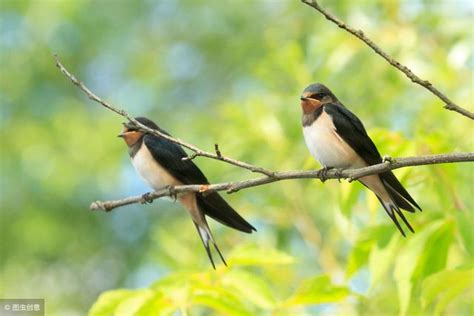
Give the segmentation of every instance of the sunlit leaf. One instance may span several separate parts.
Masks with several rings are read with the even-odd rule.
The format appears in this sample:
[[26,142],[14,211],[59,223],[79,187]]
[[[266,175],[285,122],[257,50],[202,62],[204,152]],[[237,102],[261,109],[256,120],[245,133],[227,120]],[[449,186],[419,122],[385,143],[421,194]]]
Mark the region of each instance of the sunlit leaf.
[[[409,307],[413,285],[413,277],[416,271],[422,270],[426,261],[424,258],[432,257],[431,253],[425,252],[425,246],[432,235],[437,236],[436,232],[441,229],[442,231],[444,222],[440,220],[433,223],[413,236],[403,246],[402,244],[403,250],[396,257],[394,276],[397,282],[397,287],[400,305],[400,313],[405,314]],[[433,251],[437,249],[428,248]]]
[[294,258],[287,254],[278,250],[270,248],[260,248],[251,244],[241,246],[233,250],[229,257],[229,265],[261,265],[284,264],[290,264],[294,262]]
[[103,293],[93,305],[89,312],[89,316],[111,316],[134,315],[148,299],[152,298],[153,294],[151,290],[144,289],[142,290],[116,290]]
[[223,276],[222,283],[226,288],[232,289],[239,293],[239,296],[252,303],[262,308],[268,309],[273,307],[275,304],[275,299],[268,282],[259,275],[247,272],[243,270],[233,270]]
[[341,192],[340,205],[342,214],[348,217],[351,215],[353,207],[356,203],[360,194],[361,190],[361,186],[354,183],[344,183],[342,184],[341,185]]
[[244,306],[238,296],[233,293],[232,292],[222,288],[204,287],[195,290],[192,299],[193,304],[204,305],[216,310],[226,315],[235,316],[242,316],[253,315],[253,313]]
[[153,291],[146,289],[140,289],[142,290],[137,290],[131,295],[123,299],[116,309],[114,315],[119,316],[132,315],[136,315],[143,305],[145,305],[149,300],[153,298]]
[[373,247],[369,257],[369,270],[371,274],[370,281],[370,288],[372,288],[380,282],[387,272],[392,265],[394,261],[398,247],[398,243],[400,238],[399,236],[394,234],[390,242],[384,248],[380,248],[376,243]]
[[350,277],[361,267],[367,263],[370,251],[372,247],[373,243],[372,241],[361,241],[356,243],[351,252],[348,258],[348,262],[346,268],[346,277]]
[[304,281],[300,287],[296,291],[294,295],[293,295],[284,302],[284,306],[305,305],[310,305],[328,303],[337,302],[346,298],[350,292],[346,287],[333,285],[329,277],[325,275],[321,275]]
[[369,228],[362,232],[360,237],[354,245],[348,259],[346,270],[347,277],[349,277],[361,267],[368,262],[370,253],[373,247],[377,246],[380,250],[381,249],[385,248],[393,236],[386,231],[394,227],[390,225],[383,225]]
[[422,253],[419,258],[416,269],[412,276],[412,280],[415,281],[438,271],[446,266],[448,250],[454,237],[454,222],[450,220],[446,220],[442,226],[431,234],[426,242]]
[[90,316],[111,316],[115,315],[115,311],[118,305],[124,300],[136,293],[132,290],[114,290],[112,291],[108,291],[101,294],[91,308],[88,314]]
[[153,296],[145,302],[142,305],[137,311],[134,316],[166,316],[173,315],[178,308],[174,303],[174,302],[167,297],[163,293],[159,292],[155,292]]
[[468,288],[474,289],[474,285],[473,281],[474,277],[474,270],[473,268],[465,270],[447,270],[436,273],[428,277],[424,280],[422,285],[421,300],[423,307],[426,308],[431,304],[435,304],[434,315],[439,315],[444,311],[446,307],[455,297]]
[[463,244],[465,248],[472,258],[474,255],[474,234],[473,230],[474,224],[474,215],[472,211],[468,211],[466,212],[457,212],[456,216],[457,218],[457,223],[459,230],[460,235],[464,242]]

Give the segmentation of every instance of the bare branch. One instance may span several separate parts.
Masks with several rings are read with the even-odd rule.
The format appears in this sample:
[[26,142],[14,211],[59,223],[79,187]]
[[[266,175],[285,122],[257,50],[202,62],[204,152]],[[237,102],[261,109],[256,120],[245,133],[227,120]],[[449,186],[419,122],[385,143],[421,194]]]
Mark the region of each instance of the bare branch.
[[[283,180],[313,178],[318,179],[347,179],[350,181],[356,180],[367,175],[385,172],[391,170],[411,166],[415,166],[446,163],[465,162],[470,162],[474,161],[474,153],[453,153],[451,154],[443,154],[393,159],[393,158],[386,157],[383,162],[379,164],[357,169],[329,170],[322,177],[322,170],[300,171],[274,172],[272,176],[268,176],[236,182],[231,182],[206,185],[187,185],[177,186],[170,188],[164,188],[158,191],[148,193],[147,198],[151,200],[166,196],[173,196],[179,193],[190,192],[200,192],[227,191],[227,193],[232,193],[244,189]],[[107,201],[103,202],[99,201],[93,202],[90,207],[91,210],[99,210],[110,211],[118,207],[135,203],[143,203],[143,196],[136,196],[114,201]]]
[[88,88],[63,66],[58,56],[54,54],[56,65],[65,76],[75,85],[88,96],[88,98],[100,104],[106,108],[124,117],[133,125],[140,130],[168,140],[189,149],[194,152],[189,158],[183,158],[186,159],[193,159],[198,156],[200,156],[218,160],[258,173],[264,174],[268,176],[272,176],[273,172],[263,168],[259,167],[231,158],[220,155],[220,152],[213,153],[204,151],[193,145],[160,132],[160,131],[152,129],[142,124],[129,115],[126,111],[117,108],[104,101]]
[[128,119],[130,124],[145,132],[161,137],[189,149],[194,152],[192,155],[182,159],[193,159],[198,156],[201,156],[223,161],[251,171],[264,174],[265,176],[258,178],[236,182],[232,182],[213,184],[206,184],[186,185],[164,188],[158,191],[147,193],[145,200],[143,195],[114,201],[98,201],[94,202],[90,205],[90,209],[109,211],[121,206],[137,203],[142,203],[162,197],[167,196],[176,196],[176,194],[187,192],[197,192],[205,194],[216,191],[226,191],[230,193],[236,192],[242,189],[258,186],[282,180],[309,178],[318,178],[322,180],[331,179],[347,179],[350,181],[356,180],[364,176],[383,172],[403,167],[444,163],[474,161],[474,153],[456,153],[414,157],[393,159],[389,157],[385,157],[382,163],[363,168],[357,169],[331,170],[322,172],[324,170],[302,171],[272,172],[263,168],[251,165],[222,155],[218,145],[219,144],[215,144],[215,154],[201,150],[193,145],[189,144],[153,129],[151,129],[137,121],[126,112],[120,109],[114,107],[97,96],[64,67],[61,63],[57,55],[55,55],[56,65],[67,78],[90,98],[110,110]]
[[445,103],[444,108],[458,113],[471,119],[474,119],[474,113],[457,105],[435,87],[428,81],[422,79],[411,71],[410,69],[396,60],[385,52],[362,32],[361,30],[357,30],[348,25],[347,24],[328,12],[320,6],[316,0],[300,0],[304,3],[313,8],[325,16],[326,19],[334,23],[339,27],[345,30],[358,38],[367,44],[369,47],[393,66],[402,72],[413,82],[422,86],[435,95]]

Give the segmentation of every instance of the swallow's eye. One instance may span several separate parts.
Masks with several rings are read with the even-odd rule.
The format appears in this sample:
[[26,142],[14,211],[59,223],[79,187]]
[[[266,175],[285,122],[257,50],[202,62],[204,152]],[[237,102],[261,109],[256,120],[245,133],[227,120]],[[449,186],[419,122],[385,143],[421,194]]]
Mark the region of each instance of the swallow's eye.
[[325,95],[325,93],[315,93],[317,94],[313,94],[312,93],[311,98],[319,100],[323,99]]
[[126,133],[135,132],[136,130],[132,128],[125,128],[123,131],[123,133]]

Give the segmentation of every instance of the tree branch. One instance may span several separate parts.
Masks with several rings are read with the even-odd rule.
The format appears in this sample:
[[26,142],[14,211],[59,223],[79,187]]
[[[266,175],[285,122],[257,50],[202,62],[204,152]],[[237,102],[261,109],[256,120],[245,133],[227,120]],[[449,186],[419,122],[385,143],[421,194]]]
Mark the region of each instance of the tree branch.
[[360,30],[356,30],[328,12],[320,6],[316,0],[300,0],[304,3],[313,8],[325,16],[326,19],[334,23],[339,27],[350,33],[364,42],[376,53],[382,57],[393,66],[405,74],[411,81],[424,87],[444,102],[445,104],[444,108],[458,113],[471,119],[474,119],[474,113],[457,105],[435,87],[428,81],[422,79],[411,71],[410,69],[396,60],[385,52],[370,39]]
[[255,166],[248,163],[231,158],[222,155],[217,145],[216,146],[216,154],[210,152],[204,151],[193,145],[150,128],[144,125],[129,115],[126,111],[116,108],[96,95],[63,66],[57,54],[54,55],[56,65],[65,76],[75,85],[88,96],[88,98],[100,104],[106,108],[126,118],[130,123],[129,124],[144,132],[149,133],[168,140],[189,149],[194,152],[191,156],[182,159],[193,159],[198,156],[201,156],[222,161],[254,172],[264,174],[268,176],[272,176],[273,172],[264,168]]
[[[158,191],[147,193],[147,200],[152,200],[166,196],[176,196],[176,194],[187,192],[199,192],[204,194],[216,191],[227,191],[227,193],[232,193],[244,189],[283,180],[316,178],[324,181],[327,179],[347,179],[350,181],[356,180],[364,176],[380,173],[395,169],[411,166],[415,166],[446,163],[465,162],[470,162],[474,161],[474,153],[454,153],[450,154],[442,154],[394,159],[385,157],[385,161],[379,164],[357,169],[346,169],[342,170],[332,169],[325,172],[322,170],[275,172],[272,176],[268,176],[236,182],[232,182],[204,185],[184,185],[164,188]],[[90,206],[90,210],[97,210],[110,211],[118,207],[136,203],[146,203],[142,195],[113,201],[99,201],[93,202]]]
[[474,161],[474,153],[461,153],[443,154],[395,159],[385,158],[383,163],[359,169],[348,169],[340,170],[336,169],[328,170],[297,171],[275,172],[224,156],[220,150],[218,144],[215,144],[215,154],[201,150],[195,146],[150,128],[140,123],[123,110],[116,108],[97,96],[63,66],[56,54],[55,57],[56,65],[66,77],[92,100],[129,120],[128,124],[132,124],[141,131],[155,135],[187,148],[194,152],[192,155],[182,159],[194,159],[197,155],[223,161],[236,166],[255,172],[264,174],[263,177],[235,182],[212,184],[206,184],[184,185],[164,188],[158,191],[147,193],[145,200],[144,195],[132,197],[114,201],[97,201],[90,204],[90,209],[109,211],[121,206],[137,203],[145,203],[164,196],[175,196],[180,193],[189,192],[199,192],[204,194],[217,191],[226,191],[230,193],[236,192],[242,189],[258,186],[282,180],[310,178],[317,178],[323,181],[327,179],[346,179],[353,181],[367,175],[374,174],[409,166]]

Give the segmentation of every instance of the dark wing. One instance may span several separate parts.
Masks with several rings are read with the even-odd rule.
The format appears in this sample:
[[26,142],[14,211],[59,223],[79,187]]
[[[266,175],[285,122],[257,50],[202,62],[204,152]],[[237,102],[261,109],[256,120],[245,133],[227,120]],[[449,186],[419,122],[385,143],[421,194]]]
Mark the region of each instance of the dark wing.
[[[187,157],[186,152],[178,145],[160,137],[148,134],[144,136],[144,142],[156,161],[173,175],[176,179],[185,184],[208,184],[208,180],[199,168],[190,160],[183,161],[182,158]],[[249,233],[256,229],[244,219],[215,191],[206,195],[197,192],[197,202],[199,207],[205,214],[222,223],[228,226],[241,231]],[[168,135],[165,131],[160,130]]]
[[199,168],[190,160],[182,160],[182,158],[187,157],[186,153],[182,148],[182,147],[163,138],[148,134],[144,136],[144,142],[155,160],[168,171],[169,171],[171,175],[184,184],[207,184],[208,180]]
[[[352,149],[369,165],[377,164],[382,162],[382,158],[375,145],[368,135],[361,121],[351,112],[346,108],[336,104],[326,104],[323,109],[331,116],[337,132]],[[421,211],[419,206],[402,185],[390,170],[379,175],[385,187],[398,207],[413,212],[414,210],[413,205]]]
[[337,132],[351,148],[353,148],[356,153],[360,155],[365,162],[369,165],[377,164],[382,162],[382,159],[375,145],[368,135],[361,121],[351,112],[346,108],[336,104],[330,104],[324,105],[324,111],[331,116],[332,120]]
[[238,230],[243,232],[250,233],[257,230],[235,211],[217,192],[213,192],[206,195],[201,194],[197,194],[197,203],[201,210],[203,210],[205,214],[211,217],[221,223]]

